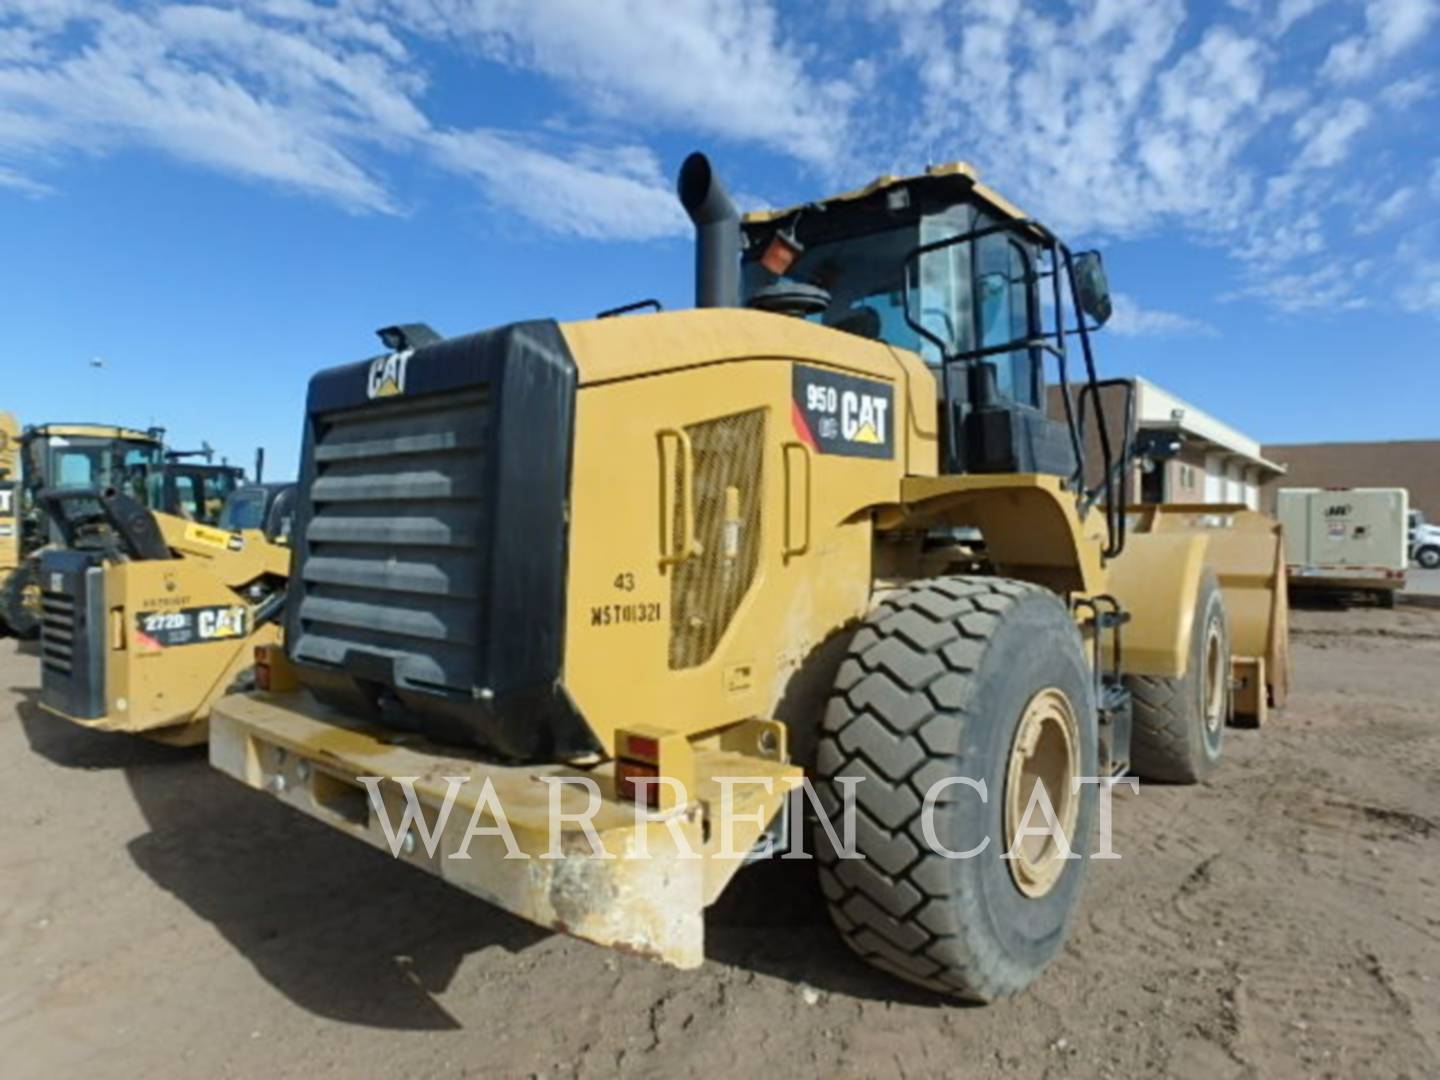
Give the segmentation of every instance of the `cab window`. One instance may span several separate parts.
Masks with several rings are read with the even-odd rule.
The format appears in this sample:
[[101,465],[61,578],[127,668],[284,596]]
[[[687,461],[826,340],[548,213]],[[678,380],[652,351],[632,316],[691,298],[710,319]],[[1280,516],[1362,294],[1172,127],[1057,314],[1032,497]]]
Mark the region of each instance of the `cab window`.
[[174,479],[175,511],[179,516],[191,521],[202,521],[202,505],[194,477],[189,475],[176,475]]
[[228,499],[219,519],[219,527],[232,531],[262,528],[265,508],[265,494],[263,490],[237,492]]
[[[978,296],[976,311],[979,327],[979,345],[981,349],[998,347],[1034,336],[1038,313],[1033,309],[1034,288],[1029,257],[1020,246],[1005,234],[993,234],[978,241],[976,256],[976,277]],[[1002,396],[1013,401],[1039,407],[1036,349],[1021,347],[983,358],[995,367],[997,388]]]

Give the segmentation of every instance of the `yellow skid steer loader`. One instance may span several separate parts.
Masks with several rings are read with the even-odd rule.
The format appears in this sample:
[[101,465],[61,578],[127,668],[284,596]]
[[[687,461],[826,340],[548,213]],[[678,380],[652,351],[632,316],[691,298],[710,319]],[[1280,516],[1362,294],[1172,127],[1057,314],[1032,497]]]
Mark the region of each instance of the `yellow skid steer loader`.
[[46,489],[37,497],[63,536],[64,544],[41,553],[39,567],[41,615],[41,707],[56,716],[99,730],[135,733],[172,744],[187,745],[205,741],[211,706],[223,694],[247,686],[255,646],[278,642],[290,549],[259,530],[230,531],[150,510],[127,495],[90,489]]

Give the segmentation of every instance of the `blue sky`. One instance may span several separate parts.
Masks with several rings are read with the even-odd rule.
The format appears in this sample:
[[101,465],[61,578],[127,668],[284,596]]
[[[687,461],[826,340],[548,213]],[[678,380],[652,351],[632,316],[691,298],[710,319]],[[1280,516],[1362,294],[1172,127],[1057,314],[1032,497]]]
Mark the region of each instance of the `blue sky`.
[[1073,3],[840,0],[825,5],[744,0],[267,0],[114,4],[101,0],[0,0],[0,305],[6,330],[2,407],[29,421],[79,418],[166,426],[178,445],[209,441],[237,462],[265,444],[275,473],[294,471],[306,379],[317,369],[377,352],[376,326],[420,319],[450,334],[529,317],[577,318],[644,295],[683,307],[691,292],[688,228],[672,197],[672,175],[688,150],[706,148],[744,204],[789,204],[936,161],[967,159],[997,188],[1075,243],[1103,249],[1119,308],[1099,347],[1106,374],[1140,373],[1265,441],[1440,437],[1440,0],[1095,0]]

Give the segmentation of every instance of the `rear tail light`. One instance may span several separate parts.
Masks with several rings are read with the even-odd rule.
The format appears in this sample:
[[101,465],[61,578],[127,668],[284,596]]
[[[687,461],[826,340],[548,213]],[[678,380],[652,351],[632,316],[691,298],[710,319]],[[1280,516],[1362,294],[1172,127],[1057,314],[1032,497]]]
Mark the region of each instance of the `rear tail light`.
[[641,800],[642,795],[647,806],[659,807],[660,787],[659,783],[637,784],[638,779],[659,779],[659,769],[656,765],[624,760],[617,760],[615,768],[617,788],[620,795],[637,802]]

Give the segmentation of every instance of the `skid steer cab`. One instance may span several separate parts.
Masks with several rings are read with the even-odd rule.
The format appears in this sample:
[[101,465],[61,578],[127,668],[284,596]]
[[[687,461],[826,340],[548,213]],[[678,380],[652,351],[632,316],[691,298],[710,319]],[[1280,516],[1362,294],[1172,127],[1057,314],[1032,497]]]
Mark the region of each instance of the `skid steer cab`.
[[254,646],[278,641],[290,550],[259,530],[229,531],[155,512],[126,495],[95,489],[46,489],[38,497],[65,544],[40,555],[41,647],[41,708],[55,715],[93,729],[141,734],[160,741],[186,745],[205,741],[210,708],[222,694],[248,686]]
[[[1230,589],[1274,597],[1263,561],[1211,563],[1224,529],[1167,519],[1133,523],[1125,501],[1133,464],[1124,426],[1106,416],[1090,340],[1111,309],[1099,255],[1074,252],[958,164],[741,221],[705,157],[692,154],[680,172],[679,198],[696,226],[696,309],[668,312],[642,301],[581,322],[528,321],[449,338],[417,323],[382,329],[382,354],[316,374],[309,384],[283,643],[259,650],[255,692],[224,697],[212,710],[211,763],[243,783],[541,925],[688,967],[702,962],[705,907],[777,836],[816,859],[820,887],[843,940],[879,969],[942,993],[987,1001],[1025,988],[1063,947],[1111,781],[1129,772],[1171,782],[1201,781],[1216,767],[1233,707]],[[1042,408],[1052,367],[1067,407],[1058,421]],[[1276,646],[1251,676],[1281,683]],[[810,834],[785,810],[809,798]]]

